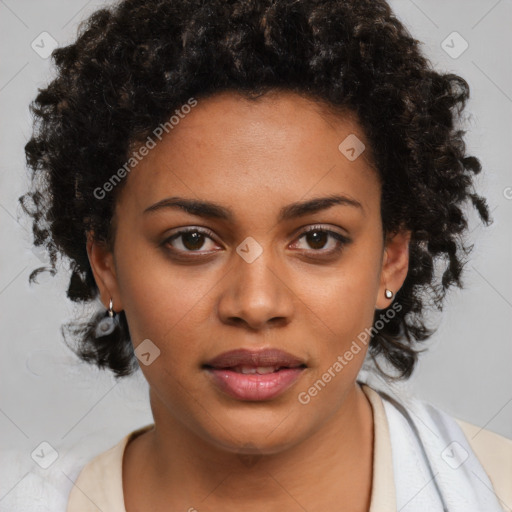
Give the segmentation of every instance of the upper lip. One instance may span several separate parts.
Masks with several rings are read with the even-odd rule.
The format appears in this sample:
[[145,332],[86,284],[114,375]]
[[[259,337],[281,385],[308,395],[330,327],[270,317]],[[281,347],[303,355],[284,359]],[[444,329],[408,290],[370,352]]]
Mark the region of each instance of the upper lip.
[[278,349],[264,349],[256,351],[245,349],[235,349],[221,354],[206,362],[204,366],[216,368],[229,368],[238,366],[261,367],[297,367],[301,366],[306,367],[304,361],[288,353]]

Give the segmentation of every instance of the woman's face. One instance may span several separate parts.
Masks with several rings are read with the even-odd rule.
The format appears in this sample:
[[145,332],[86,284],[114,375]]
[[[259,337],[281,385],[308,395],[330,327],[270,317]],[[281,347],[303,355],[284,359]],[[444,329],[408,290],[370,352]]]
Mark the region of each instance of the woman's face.
[[[130,173],[118,200],[114,219],[117,228],[113,255],[97,247],[90,256],[105,305],[112,296],[116,312],[124,309],[135,348],[145,340],[141,369],[149,384],[156,425],[178,423],[216,446],[233,452],[250,443],[263,453],[279,452],[314,434],[341,408],[354,385],[368,348],[363,342],[352,343],[372,325],[375,308],[383,309],[392,302],[384,296],[385,287],[397,292],[407,272],[407,237],[399,234],[385,246],[380,215],[380,182],[369,162],[367,150],[358,155],[367,140],[354,118],[327,118],[321,114],[318,105],[292,93],[269,94],[253,104],[232,93],[224,93],[197,103]],[[286,373],[294,377],[281,391],[266,395],[262,390],[256,400],[234,395],[217,381],[205,364],[222,353],[236,349],[255,351],[268,348],[287,351],[307,367]],[[161,202],[169,198],[216,204],[215,215],[189,212]],[[222,382],[236,382],[271,378],[225,374]],[[320,379],[324,382],[315,392],[308,392]],[[185,228],[193,233],[177,234]]]

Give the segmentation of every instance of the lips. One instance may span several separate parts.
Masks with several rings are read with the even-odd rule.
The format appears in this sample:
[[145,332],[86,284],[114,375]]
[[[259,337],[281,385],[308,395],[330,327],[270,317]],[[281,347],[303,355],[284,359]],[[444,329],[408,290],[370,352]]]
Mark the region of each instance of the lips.
[[204,366],[219,369],[224,369],[228,368],[232,369],[251,368],[296,368],[302,366],[306,366],[304,362],[298,358],[286,352],[276,349],[266,349],[258,351],[252,351],[244,349],[239,349],[226,352],[221,354],[207,362]]
[[281,394],[295,383],[307,366],[302,360],[288,353],[275,349],[268,349],[257,351],[252,351],[244,349],[238,349],[221,354],[204,364],[203,367],[211,377],[214,384],[223,392],[232,397],[242,400],[262,401],[271,399]]

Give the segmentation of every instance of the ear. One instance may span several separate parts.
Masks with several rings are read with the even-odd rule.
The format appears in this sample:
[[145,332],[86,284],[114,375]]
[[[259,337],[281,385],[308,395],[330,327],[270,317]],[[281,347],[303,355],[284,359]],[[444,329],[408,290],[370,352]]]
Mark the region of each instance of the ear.
[[113,308],[115,312],[120,312],[123,308],[121,301],[115,268],[114,256],[105,243],[94,240],[92,232],[87,232],[87,253],[94,277],[96,283],[99,289],[101,300],[107,310],[111,298],[113,302]]
[[[411,235],[411,231],[402,229],[387,236],[384,249],[380,283],[376,304],[376,309],[384,309],[390,306],[394,297],[403,284],[407,275],[409,264],[409,244]],[[386,289],[393,291],[393,298],[386,298],[385,293]]]

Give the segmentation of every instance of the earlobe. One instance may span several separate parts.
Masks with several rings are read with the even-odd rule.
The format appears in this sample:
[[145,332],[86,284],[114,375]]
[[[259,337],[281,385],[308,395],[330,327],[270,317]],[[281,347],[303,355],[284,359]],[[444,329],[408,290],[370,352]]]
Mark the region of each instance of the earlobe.
[[86,247],[89,260],[95,281],[98,287],[103,305],[107,308],[112,298],[115,313],[123,309],[119,293],[115,268],[113,254],[107,247],[105,243],[94,240],[93,235],[90,231],[87,235],[87,242]]
[[386,238],[386,244],[384,250],[380,284],[376,304],[376,309],[384,309],[390,306],[393,298],[401,287],[407,275],[409,263],[409,244],[411,235],[411,231],[407,230],[401,230],[392,234]]

